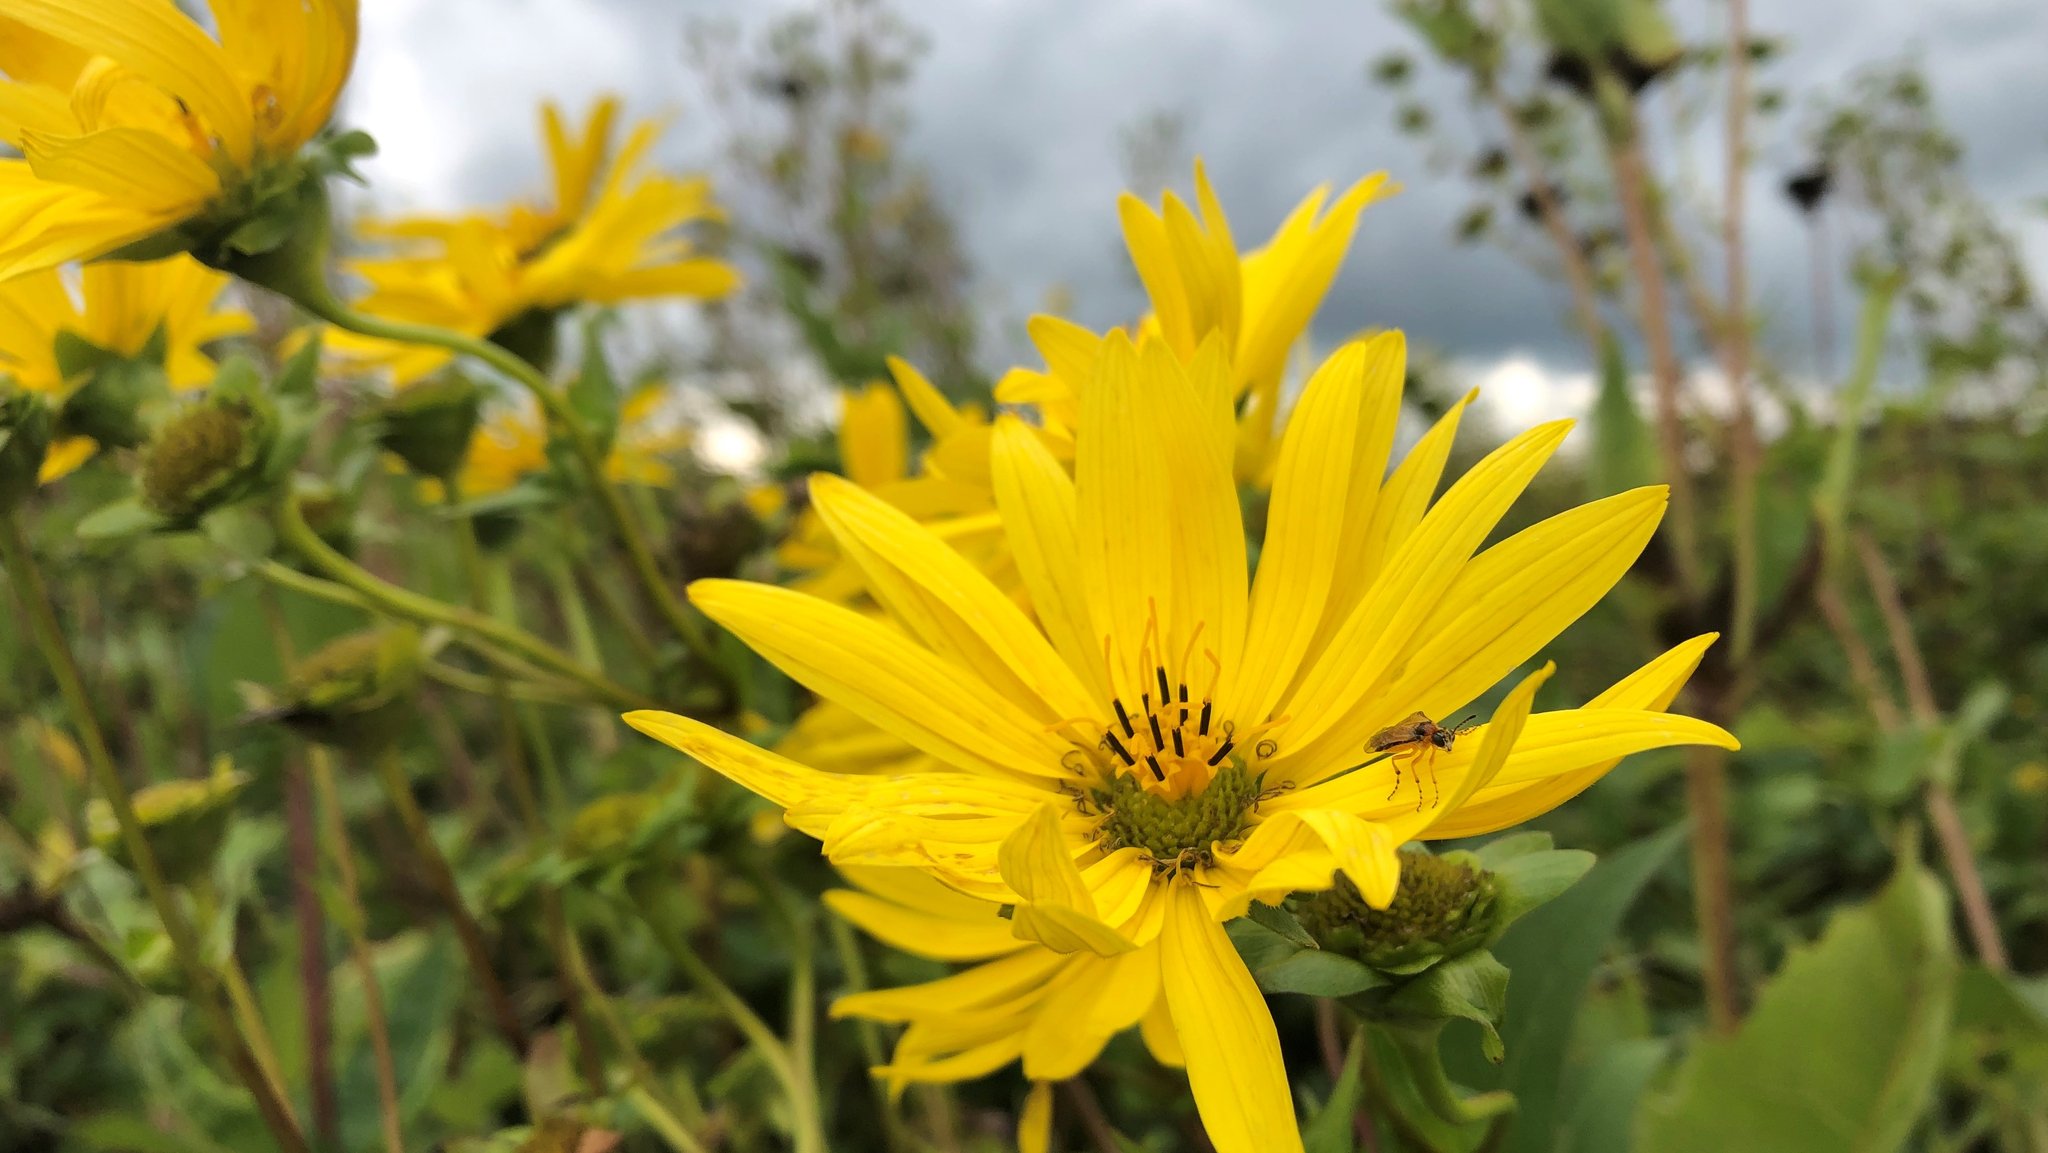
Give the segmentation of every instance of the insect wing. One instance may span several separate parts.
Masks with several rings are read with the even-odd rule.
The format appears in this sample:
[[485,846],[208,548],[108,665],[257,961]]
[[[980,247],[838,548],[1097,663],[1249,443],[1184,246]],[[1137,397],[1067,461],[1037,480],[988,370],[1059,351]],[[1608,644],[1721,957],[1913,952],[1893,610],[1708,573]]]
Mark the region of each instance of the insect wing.
[[1417,711],[1396,724],[1378,731],[1368,740],[1368,748],[1374,751],[1383,751],[1427,740],[1428,729],[1432,723],[1424,713]]

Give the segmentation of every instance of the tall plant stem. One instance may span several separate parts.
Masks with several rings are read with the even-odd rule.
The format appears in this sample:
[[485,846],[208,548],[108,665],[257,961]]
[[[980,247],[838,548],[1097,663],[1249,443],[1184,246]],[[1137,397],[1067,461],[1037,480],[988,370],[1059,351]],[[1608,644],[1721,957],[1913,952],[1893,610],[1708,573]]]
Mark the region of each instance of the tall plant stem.
[[388,744],[373,755],[376,773],[414,848],[428,874],[428,880],[450,918],[474,974],[481,985],[499,1035],[517,1054],[525,1054],[529,1039],[511,1000],[492,964],[484,932],[462,894],[452,867],[434,840],[424,813],[418,804],[394,746]]
[[[274,1040],[265,1022],[253,988],[239,959],[232,910],[225,910],[230,919],[226,953],[221,966],[221,975],[230,1006],[249,1044],[259,1068],[270,1083],[273,1092],[282,1099],[290,1098],[281,1074],[281,1064]],[[216,891],[209,879],[203,877],[190,884],[189,890],[202,926],[216,923],[224,911]]]
[[[1946,781],[1929,778],[1923,801],[1962,908],[1975,952],[1986,967],[1998,973],[2010,972],[2010,960],[2000,933],[1996,915],[1952,793]],[[1941,723],[1941,715],[1919,646],[1892,570],[1872,537],[1859,530],[1853,538],[1870,590],[1883,618],[1913,718],[1925,730]]]
[[661,1079],[644,1055],[607,995],[597,983],[580,948],[572,938],[567,941],[566,953],[572,978],[626,1060],[634,1080],[647,1099],[635,1104],[654,1114],[654,1125],[670,1143],[684,1153],[704,1153],[705,1148],[690,1131],[685,1118],[692,1124],[702,1124],[702,1110],[693,1102],[672,1101]]
[[385,582],[332,549],[308,527],[294,497],[288,496],[278,504],[276,523],[281,540],[333,579],[385,613],[423,624],[437,624],[483,637],[491,643],[578,683],[607,705],[614,707],[655,708],[658,703],[618,684],[529,633],[472,610],[460,608]]
[[[835,915],[827,917],[827,928],[850,995],[865,992],[870,988],[866,962],[852,928],[843,920]],[[870,1084],[889,1150],[914,1152],[918,1146],[906,1129],[894,1097],[881,1080],[870,1078]],[[874,1021],[861,1020],[858,1030],[863,1056],[870,1067],[881,1066],[886,1060],[879,1027]]]
[[[333,1067],[332,993],[327,958],[327,924],[319,892],[320,855],[312,786],[299,752],[295,749],[287,751],[283,783],[283,803],[294,915],[298,931],[298,971],[306,1031],[307,1074],[314,1140],[325,1150],[341,1148],[340,1113]],[[259,599],[281,665],[288,668],[298,659],[282,606],[273,587],[263,587]]]
[[1481,92],[1499,117],[1511,157],[1523,172],[1541,224],[1558,254],[1572,300],[1574,321],[1586,340],[1595,363],[1602,357],[1607,328],[1600,315],[1599,298],[1591,266],[1566,217],[1537,150],[1521,120],[1500,89],[1494,76],[1481,77]]
[[1746,251],[1744,245],[1748,113],[1750,102],[1747,0],[1728,0],[1728,79],[1723,240],[1727,296],[1718,331],[1722,368],[1732,397],[1731,450],[1731,495],[1733,518],[1733,597],[1730,662],[1738,669],[1748,665],[1754,647],[1759,599],[1757,488],[1762,463],[1750,380],[1751,334],[1748,312]]
[[1699,747],[1689,750],[1686,766],[1687,805],[1693,827],[1690,844],[1696,921],[1702,940],[1702,972],[1710,1026],[1718,1032],[1731,1033],[1739,1022],[1740,1012],[1736,959],[1737,939],[1728,816],[1726,758],[1723,750]]
[[676,635],[707,660],[715,654],[705,628],[685,607],[662,572],[641,527],[608,475],[600,448],[579,417],[541,371],[517,355],[488,341],[438,327],[393,322],[359,313],[324,291],[316,298],[297,301],[319,318],[347,331],[384,340],[441,348],[482,362],[519,383],[536,399],[554,427],[566,438],[597,498],[611,529],[628,554],[630,565],[650,601]]
[[193,996],[234,1072],[253,1097],[260,1116],[279,1148],[287,1153],[312,1153],[287,1102],[273,1090],[227,1005],[223,1002],[216,974],[205,962],[193,929],[161,869],[104,740],[81,675],[51,603],[48,590],[16,513],[0,513],[0,565],[8,572],[17,600],[54,675],[77,732],[94,782],[111,809],[136,872],[160,918]]
[[342,905],[344,930],[349,940],[350,958],[363,988],[366,1026],[371,1044],[378,1094],[380,1128],[386,1153],[404,1153],[398,1088],[388,1018],[367,932],[367,917],[362,902],[353,848],[349,840],[330,755],[321,746],[309,745],[304,752],[322,820],[328,853],[334,862]]
[[[1651,366],[1654,388],[1657,431],[1665,478],[1670,488],[1668,524],[1674,539],[1672,553],[1682,601],[1692,604],[1700,587],[1697,514],[1691,475],[1685,457],[1685,435],[1681,405],[1683,374],[1671,328],[1667,287],[1654,236],[1651,180],[1640,125],[1632,99],[1624,91],[1610,101],[1627,110],[1607,132],[1607,147],[1622,215],[1629,260],[1637,291],[1638,318]],[[1604,74],[1599,80],[1603,88],[1619,88],[1619,82]]]
[[[548,819],[543,816],[527,754],[529,747],[536,757],[546,757],[545,734],[528,705],[523,707],[513,702],[504,676],[494,669],[488,678],[500,726],[505,773],[527,835],[535,844],[545,844],[550,835]],[[542,893],[544,932],[555,963],[558,989],[567,1009],[576,1039],[579,1072],[592,1094],[602,1096],[605,1092],[603,1071],[591,1023],[570,970],[571,958],[567,955],[568,937],[559,892],[548,886]],[[503,620],[503,614],[492,613],[490,590],[482,554],[471,519],[461,511],[461,492],[457,480],[452,475],[442,480],[450,517],[455,526],[458,554],[473,610]],[[561,797],[557,788],[551,798],[558,820]]]

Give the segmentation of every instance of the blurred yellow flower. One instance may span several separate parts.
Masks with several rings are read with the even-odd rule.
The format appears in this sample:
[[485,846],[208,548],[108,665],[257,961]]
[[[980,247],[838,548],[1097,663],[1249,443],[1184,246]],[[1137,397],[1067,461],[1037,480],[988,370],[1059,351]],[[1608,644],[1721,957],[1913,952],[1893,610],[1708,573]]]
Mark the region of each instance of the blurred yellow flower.
[[[474,432],[458,478],[464,497],[471,498],[503,492],[529,476],[545,471],[549,467],[547,430],[538,413],[530,405],[504,407],[487,416]],[[690,444],[690,432],[666,410],[667,387],[651,384],[635,391],[622,405],[618,431],[606,465],[607,476],[614,481],[662,488],[674,483],[674,472],[667,459]]]
[[[1032,428],[1007,415],[995,425],[989,462],[1001,525],[1036,621],[940,537],[876,495],[829,474],[812,479],[813,505],[887,617],[880,621],[797,591],[737,581],[697,581],[692,602],[797,681],[928,755],[938,768],[870,777],[820,771],[683,716],[638,711],[625,720],[775,802],[838,863],[914,867],[965,895],[1012,906],[1007,931],[1054,954],[1086,957],[1069,1000],[1044,1006],[1059,1024],[1027,1029],[1058,1069],[1092,1058],[1096,1026],[1138,1021],[1130,992],[1155,978],[1205,1126],[1219,1153],[1300,1149],[1276,1031],[1258,988],[1221,927],[1250,907],[1348,878],[1374,907],[1386,908],[1398,887],[1401,843],[1495,831],[1555,808],[1631,753],[1680,744],[1736,745],[1717,725],[1662,712],[1712,638],[1689,641],[1584,708],[1531,714],[1547,668],[1525,679],[1469,737],[1394,754],[1414,790],[1389,794],[1386,770],[1354,771],[1368,737],[1418,711],[1446,720],[1526,661],[1608,593],[1649,541],[1667,501],[1661,486],[1629,491],[1552,517],[1479,551],[1571,427],[1563,420],[1526,432],[1485,457],[1432,504],[1450,444],[1441,424],[1389,478],[1386,471],[1405,373],[1405,345],[1397,333],[1343,347],[1311,377],[1281,446],[1258,580],[1251,581],[1232,463],[1234,370],[1220,337],[1206,338],[1185,367],[1164,337],[1110,334],[1085,380],[1072,479]],[[965,1006],[938,1031],[931,1069],[897,1067],[899,1078],[1006,1062],[1000,1047],[965,1056],[950,1046],[992,1021],[1018,1025],[1005,1006],[1052,976],[1048,969]]]
[[[597,105],[580,136],[571,136],[552,103],[543,108],[543,128],[552,176],[552,198],[539,204],[517,203],[498,213],[407,217],[365,224],[363,233],[392,243],[394,255],[352,262],[350,268],[370,285],[358,310],[385,320],[436,326],[483,339],[525,321],[550,323],[553,312],[581,303],[607,304],[658,298],[716,299],[732,293],[740,283],[737,271],[724,261],[699,255],[679,231],[694,221],[722,219],[707,179],[645,171],[645,165],[661,129],[653,120],[638,125],[615,155],[612,146],[618,101],[606,98]],[[443,350],[336,333],[330,347],[361,363],[381,365],[401,384],[418,379],[445,364],[451,354]]]
[[[59,399],[80,382],[66,378],[58,353],[60,337],[70,336],[122,358],[144,355],[160,337],[165,372],[172,388],[185,391],[204,387],[213,379],[217,365],[201,350],[206,343],[250,331],[254,320],[238,307],[217,307],[229,278],[184,255],[146,264],[110,261],[86,265],[73,276],[57,268],[39,269],[0,283],[0,375],[16,387]],[[47,484],[72,472],[96,454],[98,444],[88,436],[59,437],[50,448],[38,476]]]
[[[1125,242],[1153,307],[1141,330],[1159,335],[1185,366],[1211,334],[1218,336],[1230,365],[1230,385],[1238,416],[1236,459],[1239,480],[1269,488],[1287,358],[1305,333],[1338,272],[1365,207],[1398,190],[1382,172],[1356,182],[1325,209],[1330,189],[1319,186],[1292,211],[1265,246],[1240,256],[1225,215],[1200,163],[1195,167],[1196,209],[1168,191],[1158,212],[1128,192],[1118,201]],[[1102,339],[1076,324],[1045,314],[1030,320],[1029,333],[1047,365],[1046,371],[1014,370],[998,383],[997,399],[1005,403],[1036,405],[1054,441],[1071,436],[1080,408],[1080,390]]]
[[217,40],[177,6],[158,0],[0,0],[0,136],[25,159],[0,161],[0,279],[74,260],[96,258],[203,217],[219,215],[226,225],[253,206],[258,186],[325,126],[352,65],[357,35],[357,0],[210,0]]

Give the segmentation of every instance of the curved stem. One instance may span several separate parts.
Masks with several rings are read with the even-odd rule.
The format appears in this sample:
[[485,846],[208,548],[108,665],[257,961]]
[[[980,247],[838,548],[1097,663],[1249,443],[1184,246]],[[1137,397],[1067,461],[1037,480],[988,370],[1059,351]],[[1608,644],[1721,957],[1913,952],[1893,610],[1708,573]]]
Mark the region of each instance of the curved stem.
[[305,522],[293,495],[280,501],[276,521],[280,539],[335,580],[382,611],[420,623],[439,624],[479,636],[579,683],[612,707],[655,708],[659,705],[582,664],[531,634],[471,610],[463,609],[385,582],[350,561],[320,539]]
[[693,651],[708,659],[715,655],[708,634],[670,588],[640,527],[606,473],[600,448],[577,416],[539,370],[520,357],[489,341],[443,328],[395,322],[360,313],[324,292],[321,299],[297,301],[317,317],[345,330],[369,337],[440,348],[478,360],[518,382],[531,393],[554,425],[562,431],[587,475],[613,531],[626,551],[632,567],[649,598],[669,626]]
[[513,1052],[525,1056],[528,1038],[509,995],[493,968],[483,930],[462,895],[452,867],[434,840],[424,814],[412,792],[394,746],[388,746],[373,755],[376,774],[428,874],[428,879],[449,916],[474,974],[482,986],[498,1032]]
[[[264,1021],[256,996],[238,956],[232,923],[228,931],[228,946],[221,970],[225,990],[240,1027],[248,1038],[253,1055],[274,1092],[281,1098],[289,1098],[280,1070],[281,1064],[274,1041]],[[210,880],[203,877],[191,883],[190,889],[202,926],[216,923],[221,913],[221,903]]]
[[16,515],[0,512],[0,567],[4,567],[71,714],[94,781],[111,809],[136,872],[161,919],[175,955],[196,1000],[236,1074],[254,1098],[259,1113],[278,1146],[287,1153],[310,1153],[310,1148],[288,1104],[272,1088],[229,1009],[217,998],[217,977],[205,963],[197,939],[161,869],[107,747],[78,668],[50,602],[45,583]]

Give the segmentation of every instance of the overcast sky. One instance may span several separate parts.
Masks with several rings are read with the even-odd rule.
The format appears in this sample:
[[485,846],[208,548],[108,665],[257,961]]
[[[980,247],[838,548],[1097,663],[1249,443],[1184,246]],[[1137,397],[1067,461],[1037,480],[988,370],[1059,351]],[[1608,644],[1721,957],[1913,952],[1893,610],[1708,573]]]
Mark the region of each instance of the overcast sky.
[[[1448,234],[1467,197],[1454,179],[1430,172],[1422,147],[1394,131],[1391,101],[1364,79],[1364,63],[1412,39],[1375,0],[904,0],[898,5],[931,39],[910,94],[911,145],[957,213],[984,298],[1019,320],[1056,284],[1072,291],[1078,319],[1100,326],[1128,320],[1139,299],[1119,254],[1113,201],[1122,183],[1118,131],[1153,110],[1182,115],[1189,149],[1205,157],[1240,240],[1264,236],[1309,188],[1385,167],[1407,186],[1404,195],[1369,210],[1344,276],[1318,323],[1326,339],[1369,325],[1399,326],[1471,367],[1475,375],[1573,377],[1584,359],[1564,326],[1561,295],[1500,252],[1453,245]],[[437,209],[498,200],[541,179],[533,119],[538,100],[552,96],[579,110],[602,91],[619,91],[635,112],[675,115],[665,154],[676,165],[703,166],[715,148],[684,65],[684,30],[692,16],[732,14],[755,28],[796,3],[763,0],[369,0],[348,115],[384,147],[368,171],[386,204]],[[1788,0],[1753,6],[1760,33],[1786,36],[1791,51],[1761,78],[1796,93],[1825,90],[1861,63],[1915,54],[1926,63],[1941,108],[1966,144],[1968,169],[2027,246],[2038,282],[2048,271],[2048,217],[2023,207],[2048,195],[2048,4],[2038,0]],[[1762,161],[1752,195],[1757,303],[1778,327],[1767,336],[1789,350],[1806,348],[1804,235],[1776,187],[1798,156],[1791,129],[1804,121],[1795,109],[1759,141]],[[1683,0],[1676,6],[1701,36],[1713,35],[1720,5]],[[1701,162],[1716,163],[1713,138],[1701,137]]]

